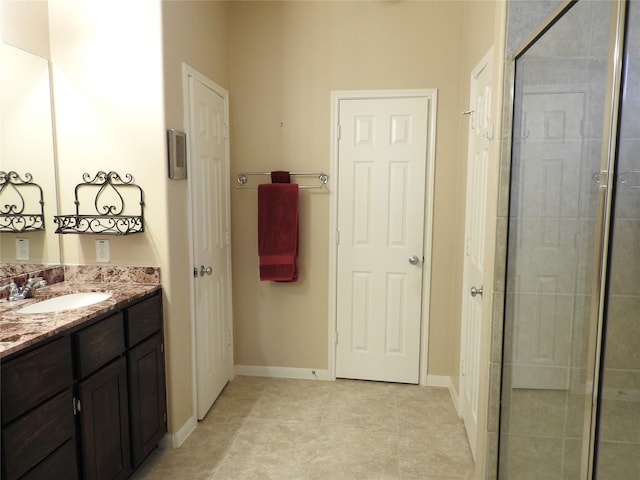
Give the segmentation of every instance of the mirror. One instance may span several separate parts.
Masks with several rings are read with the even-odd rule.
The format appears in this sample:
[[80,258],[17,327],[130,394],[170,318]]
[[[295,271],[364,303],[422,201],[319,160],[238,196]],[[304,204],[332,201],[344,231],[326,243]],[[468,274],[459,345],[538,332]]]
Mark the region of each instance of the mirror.
[[61,263],[59,235],[54,234],[53,216],[57,214],[57,193],[51,92],[50,87],[50,64],[48,60],[7,43],[0,43],[0,170],[7,172],[14,171],[23,177],[28,173],[43,190],[45,231],[18,233],[0,232],[0,278],[25,273]]

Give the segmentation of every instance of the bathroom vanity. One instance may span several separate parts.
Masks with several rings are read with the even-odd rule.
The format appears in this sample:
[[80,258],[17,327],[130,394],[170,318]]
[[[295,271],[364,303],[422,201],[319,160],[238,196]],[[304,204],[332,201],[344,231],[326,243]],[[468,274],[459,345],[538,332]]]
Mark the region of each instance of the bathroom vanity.
[[[1,315],[0,330],[6,324],[9,331],[23,321],[23,341],[0,353],[2,408],[2,478],[7,480],[20,479],[127,479],[157,445],[166,432],[166,409],[162,309],[162,294],[159,286],[138,287],[134,294],[126,293],[127,287],[112,286],[112,290],[120,288],[106,304],[78,309],[74,317],[73,311],[48,315],[49,320],[21,319],[12,312]],[[5,331],[1,340],[6,343],[15,340]]]

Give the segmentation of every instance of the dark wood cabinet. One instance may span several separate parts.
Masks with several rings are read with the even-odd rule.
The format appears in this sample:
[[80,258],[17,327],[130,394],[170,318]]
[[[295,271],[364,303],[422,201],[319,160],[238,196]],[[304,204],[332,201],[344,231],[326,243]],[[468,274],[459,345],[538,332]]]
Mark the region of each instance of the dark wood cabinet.
[[159,291],[139,301],[62,333],[44,342],[3,360],[1,365],[2,411],[2,479],[41,480],[47,479],[66,480],[120,480],[128,478],[156,446],[166,432],[166,396],[161,296]]

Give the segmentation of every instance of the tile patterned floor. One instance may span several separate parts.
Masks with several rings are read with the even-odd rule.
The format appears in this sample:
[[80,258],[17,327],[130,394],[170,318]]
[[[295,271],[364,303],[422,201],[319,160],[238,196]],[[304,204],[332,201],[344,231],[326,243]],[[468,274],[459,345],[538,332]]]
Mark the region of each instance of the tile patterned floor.
[[248,377],[238,376],[228,384],[205,419],[178,450],[156,450],[146,461],[133,480],[177,479],[214,480],[467,480],[472,478],[473,465],[462,422],[457,416],[448,390],[440,388],[346,380],[332,382]]

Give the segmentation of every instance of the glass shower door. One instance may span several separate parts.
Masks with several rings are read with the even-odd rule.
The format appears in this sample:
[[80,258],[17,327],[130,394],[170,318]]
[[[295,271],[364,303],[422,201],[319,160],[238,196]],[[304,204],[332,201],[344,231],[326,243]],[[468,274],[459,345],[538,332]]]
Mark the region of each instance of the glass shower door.
[[609,142],[605,120],[609,111],[611,58],[609,45],[616,14],[616,3],[582,0],[573,5],[516,60],[506,287],[502,386],[500,424],[499,479],[525,480],[587,479],[592,442],[592,404],[597,352],[596,344],[600,293],[600,255],[604,216],[602,169],[607,169]]
[[603,344],[603,357],[600,387],[596,455],[596,476],[598,480],[640,479],[640,49],[640,2],[634,1],[628,4],[627,17],[625,65],[622,80],[623,86],[620,113],[619,134],[614,193],[614,206],[611,228],[609,263],[607,278]]

